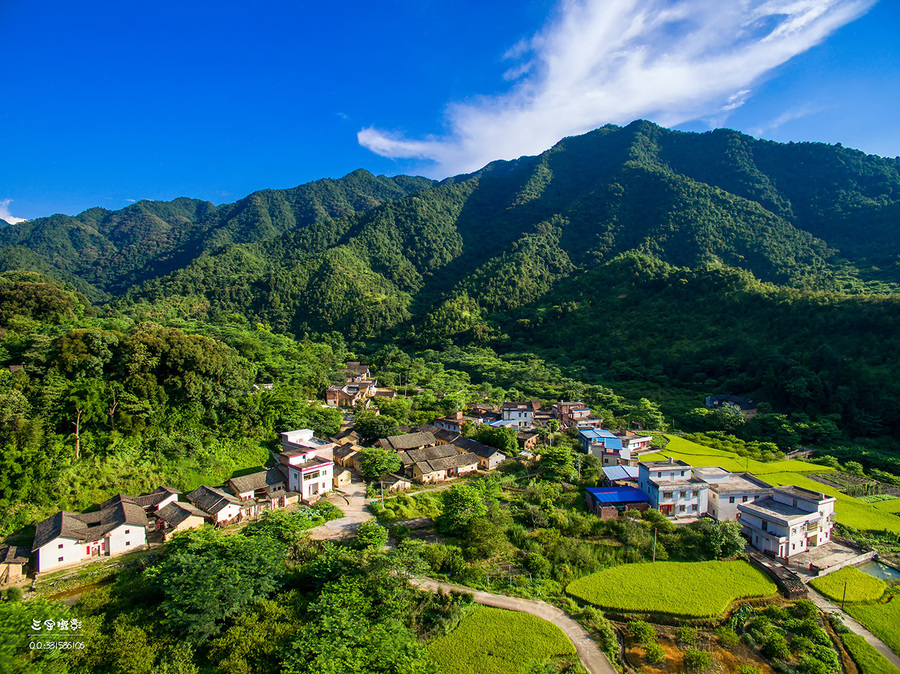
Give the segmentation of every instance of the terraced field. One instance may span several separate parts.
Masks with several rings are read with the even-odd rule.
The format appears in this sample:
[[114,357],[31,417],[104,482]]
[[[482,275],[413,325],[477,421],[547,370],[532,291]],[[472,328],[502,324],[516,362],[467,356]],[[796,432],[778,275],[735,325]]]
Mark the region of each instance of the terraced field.
[[841,602],[844,595],[846,585],[846,601],[855,602],[868,602],[875,601],[881,598],[887,589],[886,583],[880,579],[860,571],[856,568],[851,566],[819,578],[814,579],[809,583],[816,590],[833,601]]
[[678,562],[660,562],[617,566],[576,580],[568,586],[567,591],[572,596],[610,611],[629,613],[661,613],[700,618],[718,616],[725,612],[731,602],[737,599],[774,596],[778,589],[765,574],[744,561],[711,561],[690,563]]
[[543,664],[562,657],[575,657],[575,647],[558,627],[544,620],[528,614],[482,606],[478,606],[472,614],[463,619],[451,633],[437,639],[428,645],[428,651],[434,663],[442,674],[520,674],[536,664]]

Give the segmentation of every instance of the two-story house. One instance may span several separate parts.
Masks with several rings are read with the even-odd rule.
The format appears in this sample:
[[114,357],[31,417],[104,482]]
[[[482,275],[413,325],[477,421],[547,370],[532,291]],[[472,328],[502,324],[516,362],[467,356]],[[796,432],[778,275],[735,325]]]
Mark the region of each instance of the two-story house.
[[501,408],[502,421],[507,422],[511,422],[519,428],[529,429],[533,427],[534,423],[535,406],[533,402],[504,402]]
[[698,517],[707,512],[709,484],[693,476],[692,465],[672,459],[668,461],[640,462],[638,478],[639,488],[649,497],[651,506],[668,517]]
[[753,547],[765,553],[785,560],[807,550],[830,542],[835,519],[835,509],[836,499],[823,493],[795,486],[773,487],[771,496],[764,497],[748,503],[742,503],[737,506],[743,534],[747,537]]

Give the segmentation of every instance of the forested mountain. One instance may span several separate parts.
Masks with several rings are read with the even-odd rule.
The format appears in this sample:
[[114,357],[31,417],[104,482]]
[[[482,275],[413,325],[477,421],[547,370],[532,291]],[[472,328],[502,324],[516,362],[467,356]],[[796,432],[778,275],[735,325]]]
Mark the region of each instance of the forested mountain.
[[0,270],[32,269],[72,282],[94,299],[106,299],[136,284],[184,266],[205,253],[227,244],[252,242],[272,237],[283,232],[301,229],[321,220],[343,217],[430,186],[433,181],[405,176],[396,178],[376,177],[360,169],[339,180],[320,180],[287,190],[265,190],[254,193],[236,203],[217,207],[209,202],[180,197],[170,202],[140,201],[116,212],[94,207],[76,216],[56,215],[2,228],[0,232]]
[[694,388],[755,392],[780,405],[800,407],[811,414],[836,414],[858,434],[900,428],[894,340],[900,267],[900,159],[880,158],[842,147],[814,143],[784,144],[758,140],[731,130],[682,134],[640,120],[625,127],[610,126],[563,140],[542,155],[492,163],[480,171],[435,183],[418,177],[374,177],[363,171],[282,191],[262,191],[225,207],[183,198],[168,203],[142,202],[113,213],[96,208],[73,218],[55,216],[0,229],[0,263],[7,269],[32,269],[67,281],[91,299],[111,296],[113,309],[141,320],[248,318],[299,338],[339,331],[361,353],[392,341],[409,350],[476,343],[503,353],[537,353],[567,367],[572,376],[609,382],[633,376]]

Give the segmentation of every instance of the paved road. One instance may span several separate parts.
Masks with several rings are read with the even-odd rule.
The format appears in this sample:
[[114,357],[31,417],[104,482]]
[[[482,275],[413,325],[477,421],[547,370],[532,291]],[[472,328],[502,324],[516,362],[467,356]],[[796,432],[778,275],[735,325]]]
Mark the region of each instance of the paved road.
[[362,480],[355,480],[339,493],[334,493],[326,498],[344,512],[345,517],[331,521],[310,530],[310,537],[315,540],[333,540],[353,536],[360,523],[372,519],[373,515],[366,509],[365,484]]
[[896,667],[900,670],[900,657],[872,633],[836,605],[820,594],[810,586],[807,586],[809,591],[809,598],[823,611],[827,613],[837,612],[843,619],[844,625],[854,633],[862,637],[883,655]]
[[560,628],[572,642],[583,665],[590,674],[616,674],[616,670],[590,636],[586,629],[558,608],[544,602],[505,596],[474,590],[467,587],[434,581],[429,579],[411,579],[411,583],[418,587],[432,591],[442,590],[446,592],[453,591],[472,593],[476,602],[488,606],[528,613],[548,621]]

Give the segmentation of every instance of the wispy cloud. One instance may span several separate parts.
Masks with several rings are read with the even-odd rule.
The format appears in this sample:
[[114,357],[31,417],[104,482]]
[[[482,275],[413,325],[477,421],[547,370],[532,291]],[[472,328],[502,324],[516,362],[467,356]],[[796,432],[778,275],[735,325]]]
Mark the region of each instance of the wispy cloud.
[[726,115],[749,99],[752,85],[778,66],[824,40],[832,32],[866,12],[877,0],[585,0],[562,0],[555,15],[540,33],[513,46],[505,55],[512,62],[504,77],[515,82],[508,94],[449,105],[446,112],[449,133],[415,140],[388,130],[366,128],[357,133],[360,144],[380,155],[393,158],[418,158],[434,163],[428,172],[438,177],[475,170],[492,160],[538,153],[565,136],[582,133],[607,123],[626,123],[637,118],[648,118],[667,126],[714,115]]
[[823,111],[826,107],[811,103],[804,103],[804,104],[789,108],[781,114],[766,123],[752,129],[749,131],[755,136],[763,136],[778,130],[779,128],[788,123]]
[[0,200],[0,219],[4,220],[10,224],[17,224],[28,221],[26,219],[15,217],[10,213],[9,206],[12,201],[11,199]]

